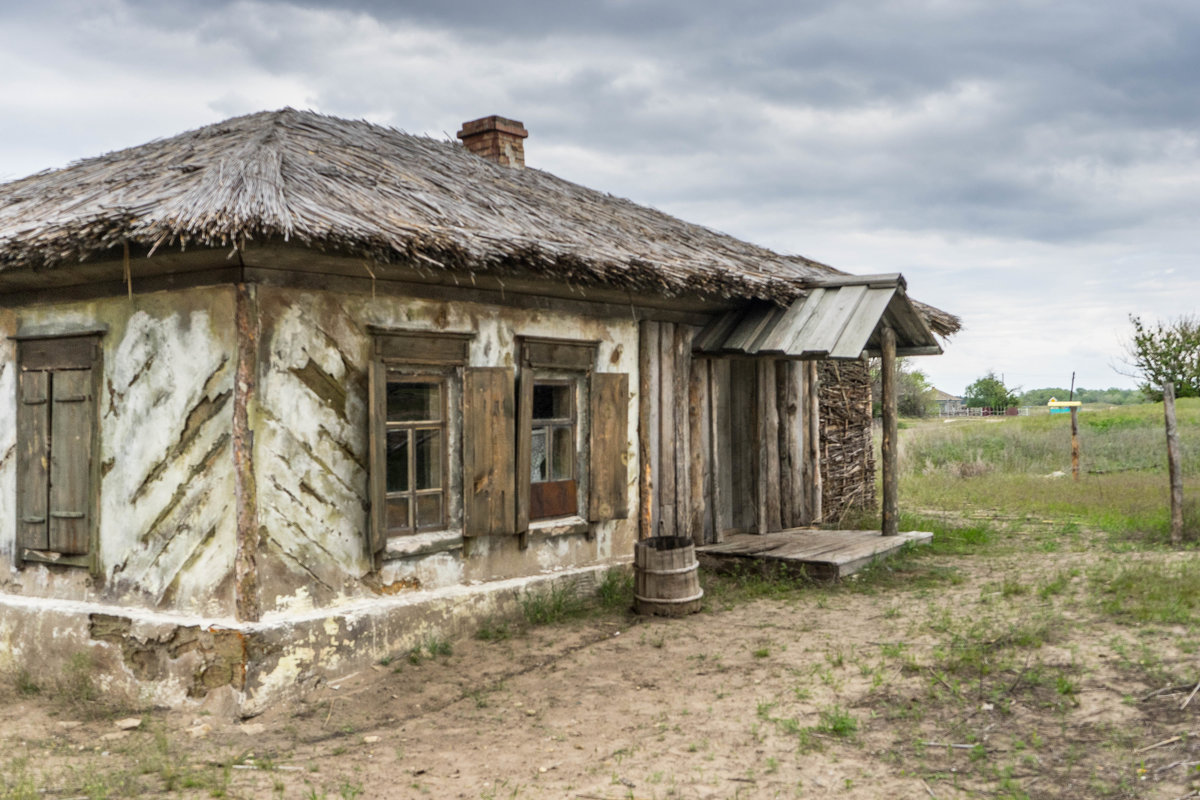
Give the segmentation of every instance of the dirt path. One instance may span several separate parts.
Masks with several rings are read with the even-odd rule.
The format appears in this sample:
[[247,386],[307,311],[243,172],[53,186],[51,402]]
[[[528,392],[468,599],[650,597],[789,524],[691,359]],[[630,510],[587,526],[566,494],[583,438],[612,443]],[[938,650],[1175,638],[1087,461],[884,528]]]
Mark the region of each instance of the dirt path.
[[923,557],[912,569],[864,580],[868,590],[761,587],[760,599],[739,598],[729,607],[719,586],[707,612],[679,620],[603,617],[538,628],[499,641],[454,641],[452,654],[398,659],[322,687],[304,701],[240,723],[178,713],[149,712],[136,730],[120,732],[111,717],[85,719],[80,706],[12,692],[0,715],[6,798],[50,796],[116,797],[160,791],[187,796],[334,798],[749,798],[838,796],[847,798],[1062,797],[1181,797],[1191,792],[1198,746],[1184,739],[1135,753],[1185,731],[1200,731],[1200,701],[1178,710],[1186,691],[1140,698],[1195,674],[1196,631],[1113,625],[1091,603],[1087,572],[1098,556],[1078,549],[1033,556],[1023,551],[981,559],[949,556]]

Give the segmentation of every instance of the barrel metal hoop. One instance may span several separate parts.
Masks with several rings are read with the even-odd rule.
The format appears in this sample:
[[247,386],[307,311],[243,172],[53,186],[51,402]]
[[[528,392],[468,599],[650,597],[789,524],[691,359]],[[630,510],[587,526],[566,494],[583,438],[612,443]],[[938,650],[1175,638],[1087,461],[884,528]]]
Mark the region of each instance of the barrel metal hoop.
[[645,567],[640,568],[642,572],[646,574],[663,575],[684,574],[682,573],[692,572],[697,570],[698,564],[694,563],[692,565],[685,567],[666,570],[659,570],[649,569]]
[[700,592],[692,596],[683,598],[650,598],[639,595],[635,593],[635,599],[640,602],[650,603],[679,604],[691,602],[699,600],[703,597],[703,589]]

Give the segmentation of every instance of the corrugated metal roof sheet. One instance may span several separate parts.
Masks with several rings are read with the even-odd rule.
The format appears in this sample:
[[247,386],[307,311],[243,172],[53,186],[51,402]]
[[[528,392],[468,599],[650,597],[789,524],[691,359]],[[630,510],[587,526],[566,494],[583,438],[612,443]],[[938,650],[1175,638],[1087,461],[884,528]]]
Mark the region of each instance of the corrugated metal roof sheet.
[[925,321],[907,297],[904,278],[898,273],[884,275],[852,276],[825,281],[786,308],[763,302],[753,303],[741,309],[729,312],[708,325],[696,339],[694,349],[705,354],[756,355],[805,359],[825,358],[851,360],[860,358],[864,354],[877,355],[880,348],[880,331],[885,324],[896,332],[898,356],[941,354],[941,348]]

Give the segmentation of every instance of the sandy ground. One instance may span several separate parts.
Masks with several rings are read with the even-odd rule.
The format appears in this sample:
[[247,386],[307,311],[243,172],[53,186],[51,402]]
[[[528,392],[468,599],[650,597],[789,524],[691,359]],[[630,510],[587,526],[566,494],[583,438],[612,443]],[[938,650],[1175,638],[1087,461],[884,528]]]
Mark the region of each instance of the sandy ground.
[[[397,658],[322,687],[299,703],[275,707],[257,718],[238,721],[167,711],[143,712],[134,730],[119,730],[120,711],[89,714],[89,707],[6,687],[0,723],[6,798],[151,796],[345,798],[736,798],[1191,797],[1200,742],[1180,735],[1200,730],[1200,698],[1181,711],[1187,688],[1145,699],[1147,693],[1196,680],[1196,630],[1113,625],[1087,600],[1086,551],[1032,556],[924,558],[918,571],[866,587],[810,588],[730,604],[714,591],[705,612],[675,621],[611,615],[531,629],[498,641],[457,640],[450,655]],[[1015,629],[1044,622],[1045,640],[1026,647],[1005,638]],[[1074,566],[1080,570],[1054,595],[1037,589]],[[973,640],[995,655],[974,666],[966,656]]]

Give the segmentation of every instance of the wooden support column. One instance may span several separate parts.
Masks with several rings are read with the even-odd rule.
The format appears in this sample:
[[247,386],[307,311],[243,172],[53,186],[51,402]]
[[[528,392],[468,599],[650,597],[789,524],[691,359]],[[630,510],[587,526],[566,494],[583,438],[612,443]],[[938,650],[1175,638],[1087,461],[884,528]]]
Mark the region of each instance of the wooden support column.
[[823,512],[823,496],[822,475],[820,465],[820,427],[819,373],[817,361],[807,361],[806,365],[807,406],[806,410],[807,422],[807,453],[806,461],[809,471],[809,494],[808,509],[810,515],[809,524],[816,524],[822,522]]
[[259,621],[261,613],[258,591],[256,560],[259,534],[253,452],[254,436],[249,419],[249,405],[255,393],[258,343],[259,332],[256,303],[252,286],[239,282],[236,289],[235,325],[236,329],[236,366],[232,428],[236,522],[235,579],[234,587],[236,616],[239,621]]
[[803,396],[803,385],[804,363],[790,360],[785,362],[786,372],[786,400],[785,407],[788,419],[788,440],[790,480],[790,504],[792,511],[792,517],[785,522],[785,527],[795,527],[808,524],[809,519],[803,469],[804,455],[808,435],[804,427]]
[[1173,382],[1168,381],[1163,384],[1164,409],[1167,444],[1168,468],[1170,487],[1170,532],[1172,544],[1179,545],[1182,541],[1183,519],[1183,488],[1181,459],[1175,407],[1175,395]]
[[698,546],[706,542],[706,520],[705,487],[712,482],[706,479],[706,455],[708,451],[706,435],[709,427],[707,417],[707,359],[691,359],[689,372],[688,397],[689,411],[688,415],[689,461],[688,471],[689,501],[689,525],[693,540]]
[[896,369],[896,339],[894,329],[885,325],[882,329],[882,349],[881,368],[883,429],[881,450],[883,494],[882,515],[882,535],[887,536],[898,535],[898,460],[897,456],[898,416]]
[[732,503],[733,485],[729,404],[730,388],[730,362],[726,359],[709,359],[709,370],[711,461],[710,470],[712,477],[712,512],[713,542],[724,542],[725,531],[734,526],[734,516]]
[[781,467],[778,412],[776,382],[776,362],[771,359],[758,359],[758,397],[761,409],[760,467],[762,471],[760,495],[763,499],[762,509],[765,522],[759,525],[761,530],[765,527],[765,532],[774,532],[782,530],[781,511]]
[[674,345],[675,339],[675,323],[664,322],[659,324],[658,382],[655,388],[654,402],[658,404],[659,425],[655,474],[657,511],[657,526],[654,532],[656,536],[677,536],[676,521],[677,517],[676,424],[675,382],[676,364]]
[[659,326],[657,322],[641,321],[639,336],[639,415],[638,430],[640,463],[639,467],[639,538],[644,539],[655,535],[655,526],[657,521],[655,496],[656,488],[655,473],[658,439],[658,397],[659,393],[656,368],[659,343]]
[[793,442],[795,404],[788,396],[791,363],[785,361],[781,361],[776,364],[775,386],[775,397],[778,425],[778,432],[780,515],[781,523],[784,528],[794,527],[796,514],[793,504],[793,468],[795,450]]
[[675,324],[673,339],[674,380],[672,385],[663,387],[663,395],[669,395],[674,405],[675,429],[672,436],[672,445],[675,451],[675,514],[676,524],[674,535],[684,537],[694,537],[692,507],[691,466],[691,428],[690,389],[692,360],[691,347],[693,328],[683,324]]

